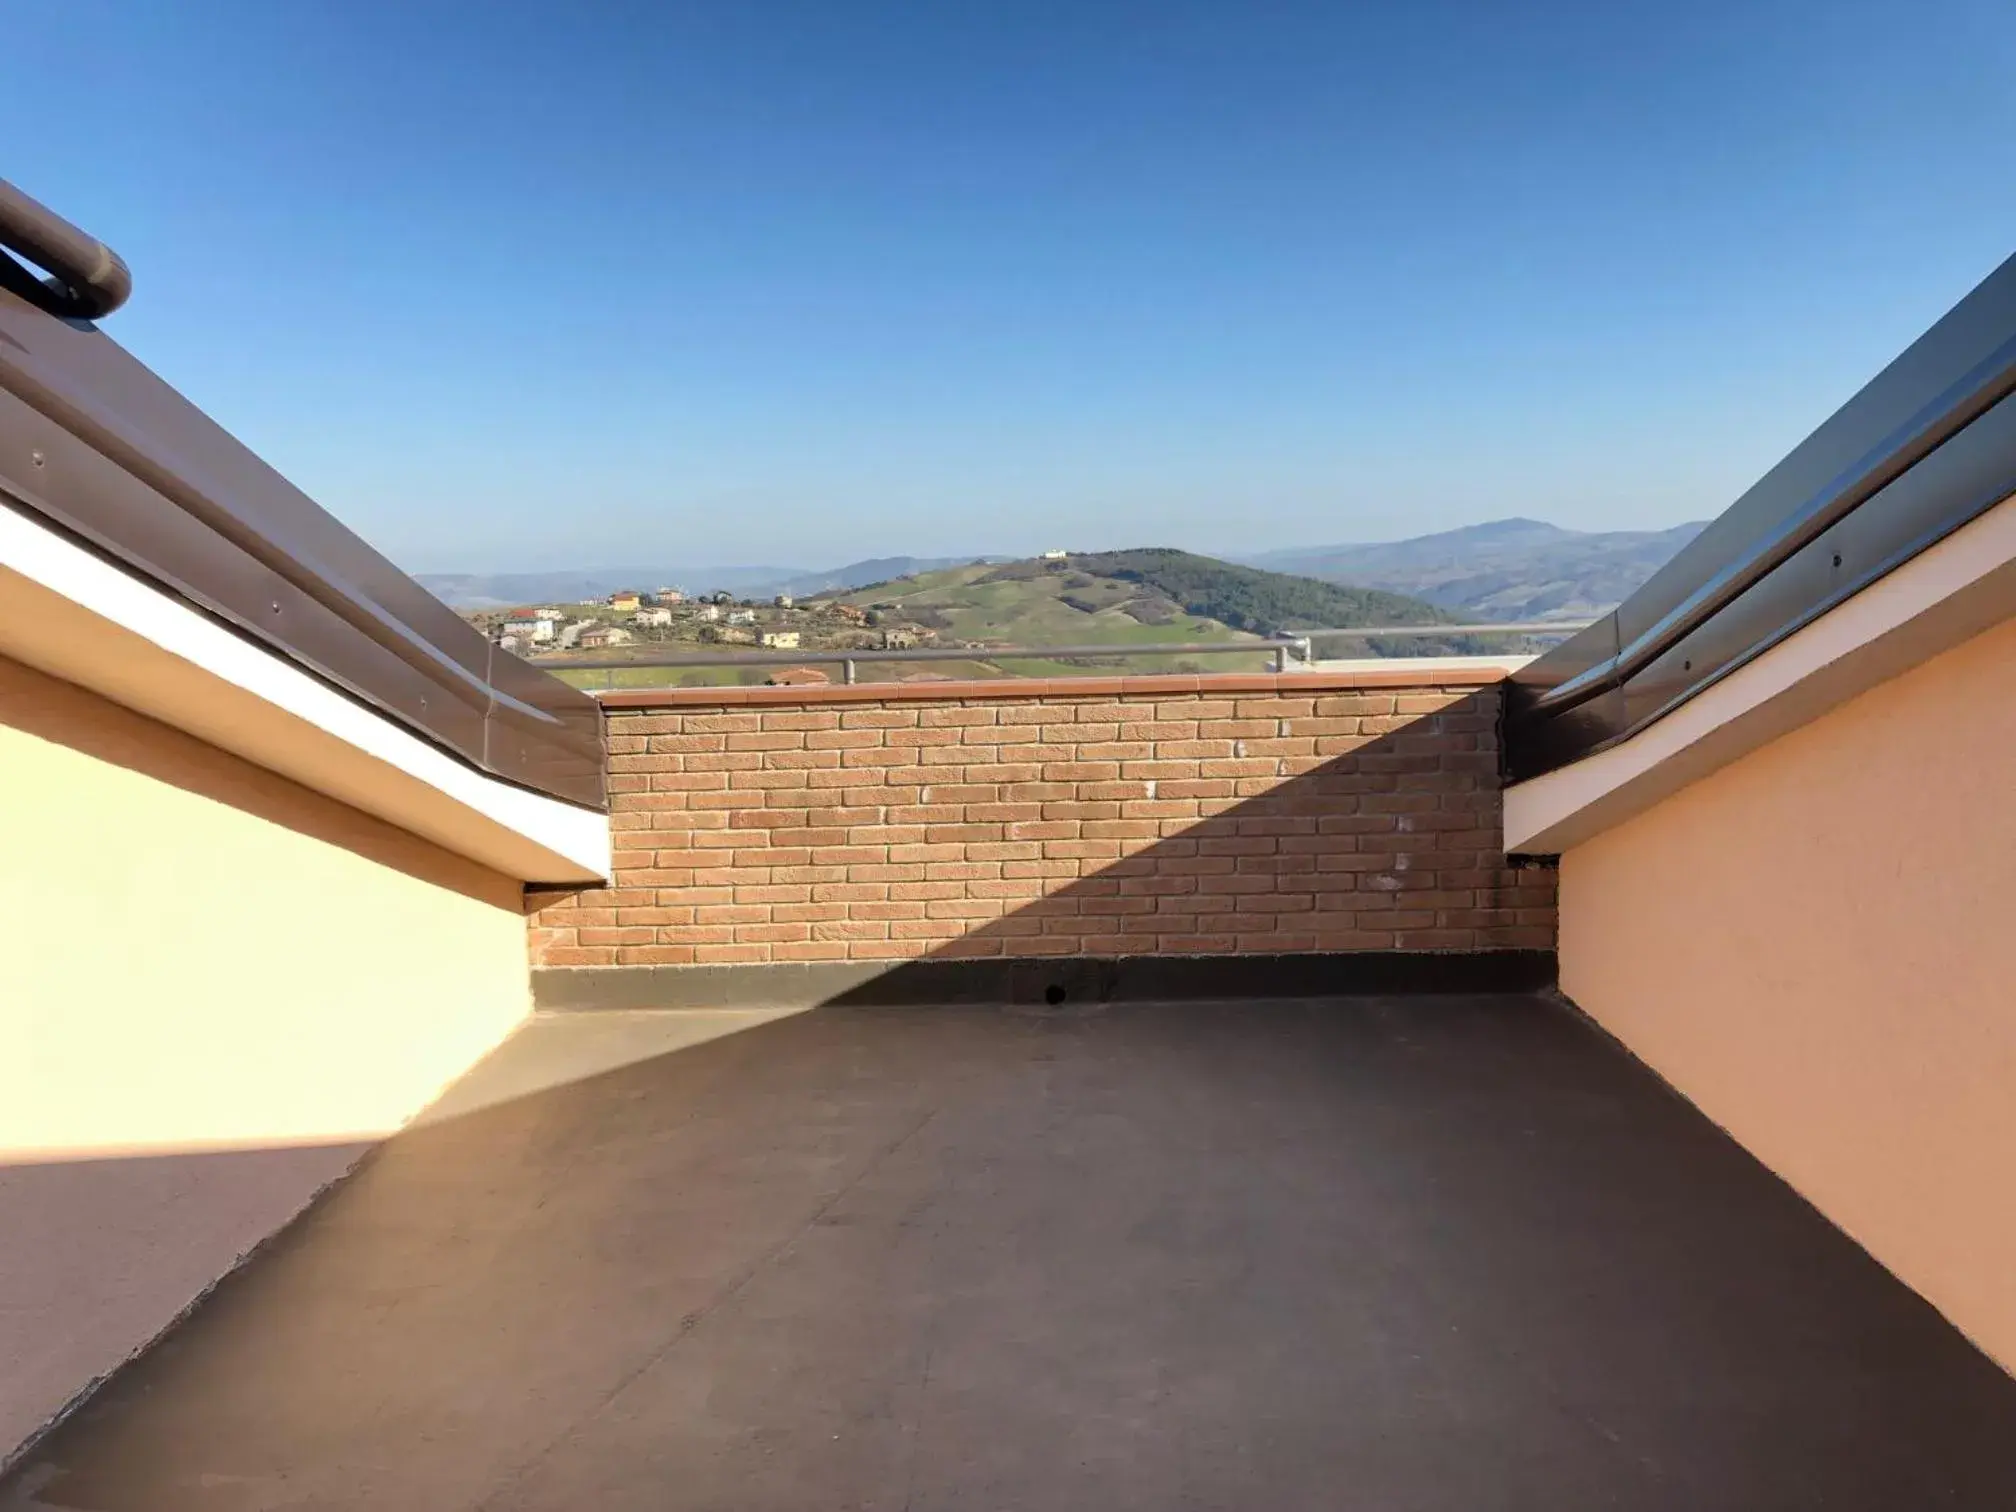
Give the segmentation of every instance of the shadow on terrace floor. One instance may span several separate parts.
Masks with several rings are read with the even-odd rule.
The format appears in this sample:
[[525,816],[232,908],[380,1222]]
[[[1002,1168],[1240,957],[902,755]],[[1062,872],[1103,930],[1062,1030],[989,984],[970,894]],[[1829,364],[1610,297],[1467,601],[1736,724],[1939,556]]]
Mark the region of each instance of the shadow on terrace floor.
[[[168,1512],[285,1508],[568,1509],[1082,1508],[1743,1509],[1989,1507],[2016,1502],[2016,1384],[1740,1150],[1568,1011],[1539,998],[1411,998],[1032,1011],[820,1009],[695,1045],[683,1014],[551,1015],[506,1047],[479,1081],[534,1090],[444,1114],[394,1139],[27,1459],[0,1489],[0,1507]],[[568,1081],[568,1060],[591,1037],[626,1042],[629,1064]]]

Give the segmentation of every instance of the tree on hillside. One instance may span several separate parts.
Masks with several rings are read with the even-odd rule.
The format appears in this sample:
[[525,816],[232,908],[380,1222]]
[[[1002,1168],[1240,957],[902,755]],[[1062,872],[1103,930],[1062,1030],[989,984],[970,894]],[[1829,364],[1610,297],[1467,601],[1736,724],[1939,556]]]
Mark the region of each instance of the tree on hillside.
[[1116,552],[1074,555],[1070,564],[1080,571],[1138,584],[1173,600],[1188,613],[1217,620],[1234,628],[1271,636],[1295,629],[1382,624],[1431,624],[1449,621],[1449,615],[1418,600],[1376,590],[1345,587],[1308,578],[1245,567],[1170,548],[1142,548]]

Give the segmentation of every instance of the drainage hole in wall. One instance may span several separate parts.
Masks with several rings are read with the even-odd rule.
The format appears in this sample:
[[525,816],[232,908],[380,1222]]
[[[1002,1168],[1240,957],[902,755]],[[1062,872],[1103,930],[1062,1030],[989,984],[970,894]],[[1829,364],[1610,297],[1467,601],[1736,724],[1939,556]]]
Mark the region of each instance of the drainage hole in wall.
[[1047,1004],[1054,1007],[1060,1005],[1065,1001],[1067,994],[1066,989],[1061,985],[1053,983],[1047,986],[1044,991],[1044,999]]

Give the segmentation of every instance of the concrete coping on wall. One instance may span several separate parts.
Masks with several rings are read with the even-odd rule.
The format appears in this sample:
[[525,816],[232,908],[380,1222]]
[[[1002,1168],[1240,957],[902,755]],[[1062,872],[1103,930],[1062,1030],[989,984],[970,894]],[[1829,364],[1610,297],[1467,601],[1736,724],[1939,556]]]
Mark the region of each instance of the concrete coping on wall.
[[1151,674],[1049,678],[1014,677],[918,682],[603,690],[596,695],[605,709],[630,711],[667,708],[803,705],[907,701],[960,702],[1038,698],[1322,693],[1395,688],[1481,688],[1502,682],[1510,673],[1502,661],[1451,658],[1428,667],[1420,658],[1409,658],[1405,667],[1390,669],[1361,666],[1302,673]]

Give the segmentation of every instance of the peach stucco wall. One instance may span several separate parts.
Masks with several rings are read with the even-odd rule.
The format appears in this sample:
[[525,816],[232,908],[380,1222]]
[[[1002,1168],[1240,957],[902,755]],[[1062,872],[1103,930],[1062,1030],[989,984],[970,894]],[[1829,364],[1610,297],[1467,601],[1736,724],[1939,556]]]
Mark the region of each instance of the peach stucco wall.
[[1563,855],[1560,885],[1561,983],[1574,1000],[2008,1368],[2016,1366],[2016,621],[1988,632],[1878,687]]
[[157,1333],[224,1271],[509,1031],[529,1006],[519,885],[68,685],[0,660],[0,868],[8,925],[0,955],[0,1461],[79,1391]]

